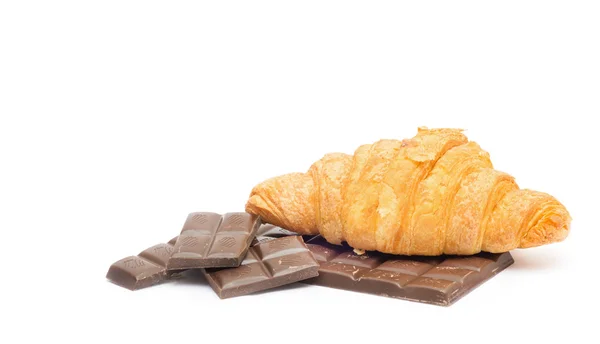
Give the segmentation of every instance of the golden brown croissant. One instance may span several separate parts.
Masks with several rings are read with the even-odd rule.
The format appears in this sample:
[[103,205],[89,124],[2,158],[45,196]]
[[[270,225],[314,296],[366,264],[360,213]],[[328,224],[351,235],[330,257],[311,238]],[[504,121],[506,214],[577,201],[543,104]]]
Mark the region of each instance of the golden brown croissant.
[[293,173],[269,179],[253,188],[245,210],[261,216],[264,221],[303,234],[321,234],[329,243],[340,244],[343,240],[355,249],[380,251],[385,253],[411,255],[472,254],[482,251],[503,252],[516,248],[525,248],[561,241],[568,235],[571,218],[565,207],[552,196],[538,191],[520,189],[510,175],[494,170],[488,154],[457,129],[433,129],[419,128],[418,134],[410,140],[383,140],[359,147],[352,156],[340,153],[328,154],[312,165],[307,173]]

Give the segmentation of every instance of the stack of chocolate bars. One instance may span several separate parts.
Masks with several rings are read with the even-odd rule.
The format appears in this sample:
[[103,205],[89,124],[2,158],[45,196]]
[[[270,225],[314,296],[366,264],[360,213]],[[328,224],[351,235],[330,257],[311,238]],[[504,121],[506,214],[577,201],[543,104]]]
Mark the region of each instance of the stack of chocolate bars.
[[446,306],[451,304],[513,263],[510,253],[495,254],[483,253],[472,256],[442,256],[438,257],[396,256],[371,251],[358,255],[347,245],[341,246],[329,244],[321,236],[303,237],[281,228],[270,225],[261,225],[260,218],[246,213],[228,213],[224,215],[207,212],[190,213],[179,236],[166,243],[155,245],[134,256],[124,258],[111,265],[106,277],[114,283],[131,290],[147,287],[182,275],[182,270],[201,269],[208,282],[220,298],[240,296],[297,282]]

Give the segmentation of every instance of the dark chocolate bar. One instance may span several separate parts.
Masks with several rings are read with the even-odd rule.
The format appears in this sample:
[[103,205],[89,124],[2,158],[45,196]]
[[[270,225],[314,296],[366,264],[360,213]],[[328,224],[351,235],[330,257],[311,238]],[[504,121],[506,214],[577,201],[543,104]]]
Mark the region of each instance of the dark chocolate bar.
[[157,244],[143,251],[136,256],[130,256],[122,259],[111,265],[107,273],[106,278],[118,285],[131,290],[135,290],[147,287],[161,282],[167,279],[169,275],[166,268],[167,262],[173,251],[177,237],[172,239],[168,243]]
[[168,270],[177,269],[204,268],[209,267],[235,267],[240,265],[253,239],[260,222],[260,218],[243,212],[239,213],[229,213],[222,215],[214,213],[203,212],[189,214],[178,239],[174,246],[173,252],[167,264]]
[[447,306],[454,302],[503,270],[514,262],[510,253],[494,254],[482,252],[473,256],[450,256],[428,257],[386,255],[375,252],[367,252],[362,255],[356,255],[348,245],[338,246],[327,243],[324,238],[317,236],[307,241],[307,245],[320,264],[319,276],[303,282],[311,284],[408,300]]
[[204,273],[210,285],[221,299],[244,295],[304,280],[318,275],[319,264],[315,259],[300,236],[287,236],[258,244],[250,248],[241,266],[235,268],[219,269],[205,269]]

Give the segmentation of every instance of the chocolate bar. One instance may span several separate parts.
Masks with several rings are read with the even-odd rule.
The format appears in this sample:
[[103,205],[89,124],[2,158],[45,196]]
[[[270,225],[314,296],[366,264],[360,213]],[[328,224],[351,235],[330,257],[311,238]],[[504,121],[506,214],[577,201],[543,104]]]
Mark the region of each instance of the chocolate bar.
[[278,238],[295,235],[299,235],[296,233],[271,224],[262,224],[257,231],[254,239],[251,246],[253,246],[259,243]]
[[286,236],[258,244],[250,248],[240,267],[221,269],[204,269],[204,273],[210,285],[221,299],[244,295],[292,283],[313,277],[318,275],[319,264],[315,259],[300,236]]
[[182,269],[216,267],[235,267],[240,265],[253,239],[260,222],[260,218],[243,212],[239,213],[228,213],[224,215],[206,212],[190,213],[175,244],[173,252],[167,264],[167,269]]
[[130,256],[122,259],[111,265],[107,273],[106,278],[118,285],[131,290],[135,290],[147,287],[161,282],[165,280],[169,277],[166,266],[169,259],[174,249],[174,245],[176,241],[177,237],[172,239],[166,244],[163,243],[155,245],[143,251],[136,256]]
[[426,303],[448,306],[515,262],[510,253],[494,254],[482,252],[473,256],[444,256],[436,257],[396,256],[370,252],[360,255],[355,254],[352,248],[346,245],[340,246],[329,244],[320,235],[307,241],[307,245],[320,264],[319,276],[303,281],[310,284]]

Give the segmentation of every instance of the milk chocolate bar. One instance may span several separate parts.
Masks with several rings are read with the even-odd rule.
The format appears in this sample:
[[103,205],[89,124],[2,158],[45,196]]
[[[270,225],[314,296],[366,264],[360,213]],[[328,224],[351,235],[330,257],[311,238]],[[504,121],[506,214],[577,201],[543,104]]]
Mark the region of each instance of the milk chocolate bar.
[[147,287],[161,282],[167,279],[169,275],[166,268],[167,262],[173,251],[175,242],[177,238],[173,238],[167,244],[163,243],[155,245],[143,251],[136,256],[130,256],[122,259],[111,265],[107,273],[106,278],[118,285],[131,290],[135,290]]
[[299,235],[296,233],[271,224],[262,224],[258,229],[255,237],[251,245],[253,246],[259,243],[278,238],[295,235]]
[[206,212],[190,213],[174,246],[173,253],[167,263],[167,270],[215,267],[235,267],[240,265],[253,239],[260,222],[260,218],[243,212],[239,213],[228,213],[224,215]]
[[429,257],[387,255],[374,252],[367,252],[361,255],[356,255],[348,245],[340,246],[329,244],[320,235],[307,241],[307,245],[320,264],[319,276],[303,282],[316,285],[420,302],[438,305],[448,306],[515,262],[510,253],[494,254],[482,252],[473,256],[451,256]]
[[245,258],[239,267],[223,269],[204,269],[204,273],[210,285],[221,299],[244,295],[292,283],[313,277],[318,275],[319,264],[315,259],[300,236],[286,236],[257,244],[249,249]]

